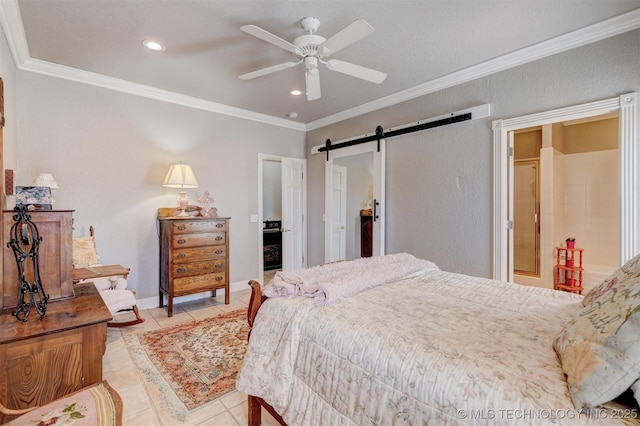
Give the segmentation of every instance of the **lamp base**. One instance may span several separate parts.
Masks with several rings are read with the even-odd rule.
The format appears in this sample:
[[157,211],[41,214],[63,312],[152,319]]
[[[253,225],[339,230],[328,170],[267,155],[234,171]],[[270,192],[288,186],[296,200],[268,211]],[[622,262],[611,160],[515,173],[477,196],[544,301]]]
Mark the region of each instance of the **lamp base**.
[[179,216],[177,217],[185,217],[189,216],[186,212],[187,207],[188,209],[188,198],[186,197],[186,193],[183,189],[180,193],[180,196],[178,200],[179,204],[179,208],[181,209],[181,213],[177,215]]

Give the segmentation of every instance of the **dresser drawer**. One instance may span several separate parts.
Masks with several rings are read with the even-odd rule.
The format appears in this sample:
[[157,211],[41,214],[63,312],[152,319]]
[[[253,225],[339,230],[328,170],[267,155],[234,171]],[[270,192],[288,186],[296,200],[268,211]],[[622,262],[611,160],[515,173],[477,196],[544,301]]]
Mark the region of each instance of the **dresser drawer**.
[[182,234],[210,232],[222,232],[226,231],[226,221],[203,221],[199,220],[195,221],[183,220],[185,221],[179,221],[172,224],[172,229],[174,234]]
[[173,262],[176,263],[185,263],[196,262],[213,259],[223,258],[227,258],[226,245],[215,246],[211,246],[208,246],[192,248],[176,249],[171,253]]
[[224,259],[214,259],[201,262],[194,262],[182,264],[175,264],[172,268],[172,277],[177,278],[196,275],[201,275],[216,272],[225,272],[226,260]]
[[172,239],[172,248],[177,249],[187,247],[197,247],[211,245],[224,245],[226,242],[226,233],[222,232],[212,232],[208,233],[202,233],[186,234],[174,235]]
[[226,283],[226,277],[224,272],[218,272],[220,273],[215,273],[175,279],[173,281],[174,288],[173,289],[176,296],[183,294],[187,294],[195,292],[212,290],[213,289],[225,287]]

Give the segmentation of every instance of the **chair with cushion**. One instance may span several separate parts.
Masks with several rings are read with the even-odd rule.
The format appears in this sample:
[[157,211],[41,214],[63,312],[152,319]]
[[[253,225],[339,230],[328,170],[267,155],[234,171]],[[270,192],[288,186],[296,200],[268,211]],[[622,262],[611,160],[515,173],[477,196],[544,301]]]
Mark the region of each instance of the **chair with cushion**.
[[85,425],[109,425],[122,426],[123,406],[122,398],[107,382],[105,381],[87,387],[44,405],[22,409],[8,409],[0,402],[0,418],[3,423],[9,419],[8,425],[36,425],[71,424],[80,426]]
[[74,283],[87,281],[93,282],[111,313],[114,317],[118,313],[126,311],[132,311],[136,318],[129,321],[112,321],[106,324],[111,327],[121,327],[133,325],[144,322],[136,305],[135,292],[127,289],[126,277],[129,270],[118,265],[100,265],[96,248],[94,228],[90,225],[90,237],[73,237]]

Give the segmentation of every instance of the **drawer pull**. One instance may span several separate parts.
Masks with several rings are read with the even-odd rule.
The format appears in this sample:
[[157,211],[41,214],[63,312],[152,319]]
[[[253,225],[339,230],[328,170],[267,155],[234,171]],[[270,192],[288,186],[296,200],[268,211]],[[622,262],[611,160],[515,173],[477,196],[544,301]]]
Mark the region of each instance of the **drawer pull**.
[[223,237],[221,236],[216,236],[215,239],[217,241],[219,241],[223,239]]
[[219,254],[223,253],[223,250],[221,249],[216,249],[215,252],[215,254]]
[[179,253],[178,253],[177,257],[182,259],[183,258],[187,257],[186,256],[186,254],[182,252],[181,252]]
[[220,228],[224,227],[224,224],[220,223],[218,223],[214,226],[216,226],[216,228]]
[[186,240],[184,239],[180,239],[176,242],[179,244],[183,244],[186,243]]
[[223,265],[221,263],[217,263],[213,266],[215,266],[215,268],[221,268]]
[[223,278],[222,276],[216,276],[215,279],[216,281],[220,281],[224,279]]
[[181,224],[182,225],[178,225],[177,228],[179,230],[185,230],[186,228],[186,226]]
[[178,273],[182,273],[186,272],[186,268],[184,267],[179,267],[177,270]]

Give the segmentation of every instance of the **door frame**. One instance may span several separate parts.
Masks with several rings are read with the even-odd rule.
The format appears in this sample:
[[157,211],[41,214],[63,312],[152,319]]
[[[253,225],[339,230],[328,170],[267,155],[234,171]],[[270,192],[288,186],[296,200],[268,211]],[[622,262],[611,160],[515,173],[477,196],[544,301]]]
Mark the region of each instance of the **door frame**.
[[640,199],[637,170],[637,165],[640,161],[640,149],[638,148],[637,111],[638,95],[636,91],[612,98],[504,120],[496,120],[492,122],[493,139],[493,279],[513,282],[512,244],[508,241],[513,237],[508,223],[513,219],[510,205],[513,195],[510,191],[510,180],[512,176],[509,158],[509,133],[515,130],[563,121],[597,116],[617,112],[619,116],[620,212],[620,265],[624,263],[640,251],[640,239],[639,216]]
[[306,159],[288,157],[266,154],[258,153],[258,211],[257,218],[258,258],[258,281],[264,284],[263,231],[260,224],[264,222],[263,211],[263,161],[274,161],[282,163],[283,159],[287,159],[295,161],[301,162],[303,167],[302,188],[303,211],[302,248],[303,263],[306,267],[307,257],[307,233],[306,224],[307,210],[306,202],[307,198],[306,171],[307,164]]

